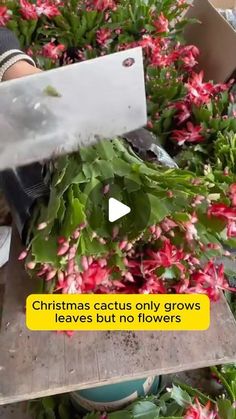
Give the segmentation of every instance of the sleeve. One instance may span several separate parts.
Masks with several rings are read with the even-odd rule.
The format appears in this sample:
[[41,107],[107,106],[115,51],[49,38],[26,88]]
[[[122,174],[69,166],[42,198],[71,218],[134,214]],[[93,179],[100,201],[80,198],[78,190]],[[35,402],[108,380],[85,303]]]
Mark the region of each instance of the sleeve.
[[[0,172],[0,187],[11,209],[13,219],[17,226],[20,234],[23,241],[25,241],[27,236],[27,225],[32,213],[36,200],[48,196],[48,190],[44,182],[43,170],[43,166],[37,163],[12,170],[11,169]],[[6,70],[7,70],[14,64],[19,61],[24,60],[35,67],[34,61],[20,49],[20,44],[13,32],[4,27],[0,27],[0,83],[1,81]]]
[[20,45],[18,40],[13,32],[8,29],[4,27],[0,27],[0,83],[2,80],[5,72],[13,65],[17,62],[23,60],[34,66],[35,66],[33,59],[26,54],[20,50]]

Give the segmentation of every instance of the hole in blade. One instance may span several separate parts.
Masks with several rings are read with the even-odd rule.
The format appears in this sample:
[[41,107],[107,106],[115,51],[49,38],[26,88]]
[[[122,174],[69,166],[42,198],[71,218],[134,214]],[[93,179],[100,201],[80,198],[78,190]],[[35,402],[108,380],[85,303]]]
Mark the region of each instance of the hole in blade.
[[135,63],[135,59],[130,57],[126,59],[125,59],[122,64],[124,67],[130,67]]

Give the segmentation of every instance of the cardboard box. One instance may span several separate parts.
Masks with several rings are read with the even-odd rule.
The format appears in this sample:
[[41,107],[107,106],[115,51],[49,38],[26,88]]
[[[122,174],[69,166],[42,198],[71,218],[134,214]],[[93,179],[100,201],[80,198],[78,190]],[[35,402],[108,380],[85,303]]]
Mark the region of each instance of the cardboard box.
[[198,70],[202,69],[204,70],[205,80],[213,80],[216,82],[223,82],[235,76],[236,70],[236,32],[226,20],[216,9],[236,9],[236,0],[194,0],[192,5],[188,10],[186,16],[188,18],[196,18],[202,23],[196,23],[188,25],[185,31],[185,38],[188,44],[194,44],[199,48],[200,52],[199,63]]

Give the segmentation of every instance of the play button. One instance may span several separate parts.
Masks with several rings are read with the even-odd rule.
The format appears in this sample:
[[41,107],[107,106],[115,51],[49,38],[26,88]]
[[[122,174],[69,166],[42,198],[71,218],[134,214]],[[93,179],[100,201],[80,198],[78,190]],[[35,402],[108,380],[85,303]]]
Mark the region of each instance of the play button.
[[[85,212],[90,230],[90,234],[94,234],[107,240],[116,241],[120,241],[127,237],[132,240],[144,231],[149,220],[150,214],[150,201],[148,196],[143,190],[140,183],[134,181],[132,177],[117,177],[115,178],[108,178],[101,181],[98,179],[94,180],[89,187],[89,191],[85,205]],[[96,248],[96,241],[94,238],[94,245]],[[82,193],[81,199],[84,198]]]
[[126,205],[114,198],[109,198],[108,207],[108,218],[110,222],[114,222],[121,218],[130,213],[131,209],[130,207]]

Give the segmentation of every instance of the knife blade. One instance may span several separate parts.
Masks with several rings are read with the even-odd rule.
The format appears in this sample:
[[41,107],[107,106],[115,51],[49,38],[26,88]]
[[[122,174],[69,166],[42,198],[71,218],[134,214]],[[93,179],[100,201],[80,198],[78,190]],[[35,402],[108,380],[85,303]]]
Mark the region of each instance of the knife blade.
[[32,75],[0,84],[0,170],[11,167],[21,166],[37,161],[48,159],[56,155],[73,151],[82,146],[88,146],[101,139],[110,139],[139,128],[145,125],[147,120],[146,103],[142,49],[138,47],[128,50]]

